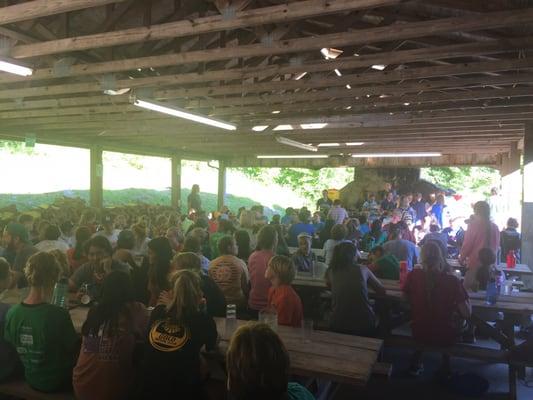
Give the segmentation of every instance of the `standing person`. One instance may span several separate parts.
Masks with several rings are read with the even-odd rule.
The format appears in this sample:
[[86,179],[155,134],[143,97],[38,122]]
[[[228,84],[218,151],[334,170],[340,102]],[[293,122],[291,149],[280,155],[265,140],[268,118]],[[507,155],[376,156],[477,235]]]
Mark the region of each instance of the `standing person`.
[[257,323],[249,323],[237,329],[230,342],[226,356],[227,376],[227,387],[231,400],[314,400],[314,396],[305,388],[296,383],[289,382],[290,368],[290,362],[289,355],[283,343],[277,334],[265,324]]
[[332,202],[328,195],[328,189],[327,191],[326,189],[322,191],[322,198],[319,199],[316,203],[316,210],[321,212],[324,215],[326,215],[331,207],[332,206]]
[[298,245],[298,240],[297,238],[299,234],[304,233],[308,234],[312,237],[315,233],[315,228],[310,222],[310,213],[307,209],[302,209],[298,214],[299,222],[292,225],[289,229],[289,245],[294,247]]
[[[423,246],[421,252],[421,260],[422,268],[413,270],[408,276],[403,290],[411,306],[412,314],[412,326],[413,336],[416,342],[427,345],[447,347],[454,344],[459,336],[455,315],[458,311],[461,318],[468,319],[471,314],[471,310],[468,295],[457,277],[446,273],[446,263],[437,245],[430,242]],[[418,375],[424,370],[421,361],[422,352],[416,351],[412,359],[410,370],[414,375]],[[443,361],[440,372],[447,377],[450,372],[449,357],[443,353]]]
[[268,303],[267,308],[271,308],[276,309],[278,324],[295,327],[301,327],[303,316],[303,306],[300,298],[291,285],[295,275],[295,269],[291,259],[285,256],[274,256],[269,262],[268,267],[265,273],[265,277],[271,282],[272,286],[269,290],[268,297]]
[[509,251],[513,251],[518,262],[520,262],[521,236],[517,229],[519,225],[517,220],[514,218],[509,218],[506,225],[506,229],[503,230],[500,235],[501,257],[501,262],[506,262],[506,258],[509,252]]
[[102,236],[106,238],[110,242],[112,247],[114,248],[118,239],[118,235],[120,232],[120,230],[114,228],[114,223],[112,215],[104,215],[102,219],[101,225],[102,229],[95,233],[94,236]]
[[398,211],[401,212],[401,221],[405,222],[408,226],[414,223],[416,218],[416,213],[414,209],[410,206],[409,199],[407,196],[401,196],[400,199],[399,204]]
[[501,220],[501,216],[502,200],[500,196],[496,187],[492,187],[491,190],[490,195],[487,200],[490,210],[491,220],[499,227],[503,224]]
[[66,309],[50,304],[54,286],[58,281],[61,271],[55,257],[49,253],[39,252],[30,257],[24,271],[30,290],[28,295],[22,303],[12,306],[7,314],[4,331],[4,338],[16,348],[24,367],[25,380],[34,389],[44,392],[52,392],[67,388],[71,381],[72,371],[79,342],[70,315]]
[[476,270],[479,266],[479,260],[478,256],[479,252],[482,248],[490,248],[495,253],[497,253],[500,240],[500,236],[498,228],[490,219],[490,208],[487,202],[480,201],[474,204],[474,217],[469,221],[468,228],[465,235],[459,258],[460,263],[466,264],[467,270],[465,275],[464,284],[467,289],[474,288],[475,282]]
[[408,270],[411,271],[417,262],[418,258],[418,250],[415,244],[408,240],[403,239],[401,230],[396,227],[390,230],[389,237],[390,240],[386,242],[383,246],[383,248],[387,254],[391,254],[395,256],[399,261],[406,261],[407,263]]
[[441,228],[441,230],[444,226],[443,224],[444,218],[443,218],[445,211],[446,206],[445,203],[445,199],[443,194],[438,194],[440,195],[437,195],[435,203],[431,206],[430,212],[434,217],[437,222]]
[[248,292],[248,272],[246,264],[236,256],[237,252],[236,244],[232,236],[227,236],[220,239],[218,244],[220,256],[210,262],[209,267],[208,274],[215,282],[219,287],[224,295],[227,304],[236,304],[238,309],[244,310],[246,307],[246,296]]
[[313,265],[317,262],[317,258],[315,254],[311,249],[312,237],[305,233],[298,234],[298,249],[292,256],[292,260],[296,268],[296,272],[313,273]]
[[193,210],[198,213],[198,212],[202,210],[202,203],[200,195],[200,188],[198,184],[194,184],[192,187],[191,191],[187,198],[188,211],[190,214],[191,210]]
[[78,360],[73,372],[73,385],[77,400],[86,400],[98,399],[102,400],[127,399],[133,395],[131,389],[135,381],[134,351],[136,343],[142,339],[148,323],[146,309],[143,304],[134,301],[133,285],[129,275],[122,272],[115,271],[110,273],[105,279],[102,288],[102,295],[98,304],[90,309],[85,322],[82,327],[82,345]]
[[327,218],[333,220],[337,224],[343,224],[345,220],[349,217],[347,212],[342,206],[340,199],[336,199],[333,203],[333,207],[329,210]]
[[73,230],[74,226],[71,221],[68,221],[64,222],[60,225],[60,229],[61,233],[60,240],[67,244],[68,248],[70,248],[74,247],[75,243],[75,237],[73,234]]
[[133,254],[137,256],[144,256],[148,255],[148,244],[150,240],[147,236],[147,230],[145,225],[141,223],[133,224],[131,228],[135,238],[135,242],[133,250]]
[[256,234],[254,230],[254,215],[251,211],[243,210],[240,217],[239,230],[243,230],[247,232],[249,236],[249,242],[251,248],[255,248],[256,242],[257,242],[257,238]]
[[27,262],[31,255],[35,254],[37,250],[29,241],[28,233],[25,227],[21,224],[12,222],[6,226],[2,239],[7,252],[13,256],[11,260],[6,256],[11,265],[12,270],[14,273],[14,278],[12,284],[16,284],[19,288],[27,286],[24,271]]
[[416,217],[415,218],[415,224],[419,224],[422,221],[424,221],[424,219],[427,215],[427,210],[429,206],[427,202],[425,202],[423,198],[422,193],[418,192],[415,196],[415,200],[411,203],[411,206],[415,212]]
[[237,230],[234,234],[234,236],[237,248],[237,257],[243,261],[243,262],[247,263],[251,252],[250,237],[247,231],[241,230]]
[[200,353],[204,347],[208,352],[215,349],[217,338],[217,329],[213,318],[199,309],[202,303],[202,294],[199,275],[189,270],[180,270],[175,274],[173,287],[168,304],[158,304],[151,314],[148,335],[144,353],[143,368],[143,381],[142,398],[159,399],[167,399],[177,397],[186,400],[207,399],[202,383],[206,379],[202,372],[202,359]]
[[251,288],[248,303],[251,312],[256,315],[267,306],[268,300],[268,292],[271,286],[271,282],[264,276],[270,260],[275,254],[275,250],[277,246],[278,236],[276,228],[271,225],[267,225],[262,227],[258,234],[258,240],[257,249],[250,256],[248,264]]
[[330,329],[336,332],[361,336],[371,336],[375,335],[376,323],[375,315],[368,298],[368,285],[378,294],[384,296],[385,290],[379,281],[367,267],[356,264],[357,250],[353,243],[346,242],[337,245],[334,250],[334,254],[326,274],[326,281],[332,292],[332,312],[330,320]]
[[235,228],[231,222],[227,220],[219,220],[218,230],[216,233],[212,234],[209,241],[210,245],[211,253],[211,259],[218,257],[219,253],[218,252],[218,241],[223,237],[228,236],[232,236]]
[[332,227],[331,232],[331,238],[326,241],[323,248],[324,252],[325,263],[329,266],[330,263],[333,256],[333,251],[336,246],[340,243],[344,242],[346,238],[348,232],[346,226],[343,224],[337,224]]
[[85,251],[85,245],[87,241],[91,238],[91,232],[89,228],[85,226],[81,226],[76,229],[75,236],[75,246],[67,251],[67,257],[71,273],[72,273],[88,261],[87,255]]
[[155,306],[161,292],[166,291],[170,289],[170,276],[175,272],[171,262],[173,257],[173,252],[167,237],[159,237],[150,241],[148,245],[148,259],[149,263],[148,276],[148,288],[150,295],[149,306]]

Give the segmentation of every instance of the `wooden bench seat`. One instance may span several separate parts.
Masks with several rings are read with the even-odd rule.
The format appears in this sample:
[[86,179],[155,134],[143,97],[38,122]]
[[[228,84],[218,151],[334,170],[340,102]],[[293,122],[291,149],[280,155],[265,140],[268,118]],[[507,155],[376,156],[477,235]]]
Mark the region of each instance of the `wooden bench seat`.
[[16,397],[17,398],[31,400],[73,400],[76,398],[72,392],[54,393],[45,393],[37,391],[33,389],[25,382],[21,380],[17,380],[19,381],[14,381],[0,384],[0,394],[3,394]]

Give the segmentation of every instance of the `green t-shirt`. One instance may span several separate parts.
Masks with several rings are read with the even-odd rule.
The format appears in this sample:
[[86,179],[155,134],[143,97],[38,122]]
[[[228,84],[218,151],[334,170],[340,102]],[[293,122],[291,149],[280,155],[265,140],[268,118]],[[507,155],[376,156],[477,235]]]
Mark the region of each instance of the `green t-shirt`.
[[22,303],[10,308],[7,314],[4,331],[4,338],[15,347],[24,366],[26,382],[32,387],[43,392],[50,392],[60,389],[70,382],[75,359],[74,359],[78,338],[68,311],[59,307],[44,303],[45,304],[30,305]]
[[304,387],[297,383],[289,382],[288,385],[287,395],[289,400],[315,400],[315,397]]
[[212,234],[211,235],[210,239],[211,255],[211,259],[214,259],[213,260],[219,256],[218,246],[218,242],[221,238],[225,236],[229,236],[229,234],[224,232],[216,232]]
[[377,268],[374,272],[377,277],[382,279],[399,280],[399,272],[400,266],[399,262],[395,256],[391,254],[387,254],[379,258],[375,263]]

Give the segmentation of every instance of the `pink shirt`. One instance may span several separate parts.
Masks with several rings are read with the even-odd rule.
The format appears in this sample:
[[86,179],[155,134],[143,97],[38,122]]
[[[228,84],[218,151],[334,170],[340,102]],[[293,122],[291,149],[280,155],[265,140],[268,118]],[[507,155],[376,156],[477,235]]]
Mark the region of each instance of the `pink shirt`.
[[275,254],[270,250],[260,250],[258,251],[254,251],[250,256],[248,262],[248,266],[250,278],[251,289],[249,295],[249,299],[248,303],[250,308],[254,310],[260,311],[266,308],[268,300],[268,293],[271,286],[271,282],[265,278],[265,274],[269,261]]
[[491,223],[490,230],[490,235],[487,235],[487,227],[485,222],[477,217],[474,217],[473,221],[470,222],[466,231],[463,245],[461,249],[461,259],[466,259],[467,268],[474,270],[479,267],[479,261],[478,254],[481,249],[487,247],[491,248],[496,253],[498,249],[500,241],[500,236],[498,227],[493,223]]

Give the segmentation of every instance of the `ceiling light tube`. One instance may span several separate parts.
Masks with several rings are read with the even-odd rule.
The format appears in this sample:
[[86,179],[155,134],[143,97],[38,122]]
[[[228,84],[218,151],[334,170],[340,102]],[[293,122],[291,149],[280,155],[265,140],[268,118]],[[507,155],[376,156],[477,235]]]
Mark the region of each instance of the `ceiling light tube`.
[[335,74],[340,77],[342,76],[342,74],[338,69],[334,69]]
[[14,63],[5,59],[0,59],[0,71],[2,71],[21,76],[31,76],[33,73],[33,69],[16,63]]
[[303,72],[298,74],[294,77],[294,80],[298,80],[302,79],[306,74],[307,76],[307,72]]
[[133,105],[146,109],[162,113],[196,122],[220,128],[228,130],[236,130],[237,128],[235,125],[222,121],[189,112],[180,108],[150,100],[133,99]]
[[443,155],[438,152],[421,152],[419,153],[382,153],[352,154],[351,157],[356,158],[395,158],[416,157],[439,157]]
[[255,156],[259,159],[293,159],[304,158],[319,159],[323,159],[328,158],[328,155],[310,154],[305,154],[303,155],[261,155]]
[[375,64],[377,65],[372,65],[371,68],[376,70],[383,71],[386,67],[386,65],[380,64]]
[[364,145],[364,142],[345,142],[346,146],[360,146]]
[[280,136],[276,136],[276,140],[278,143],[286,145],[305,150],[315,152],[319,150],[316,146],[310,145],[303,143],[290,139]]
[[328,123],[309,123],[305,124],[301,124],[300,127],[305,130],[312,129],[322,129],[328,125]]
[[261,132],[268,128],[268,125],[258,125],[260,126],[256,126],[252,127],[252,130],[256,132]]
[[337,147],[341,145],[338,143],[320,143],[319,142],[318,147]]

